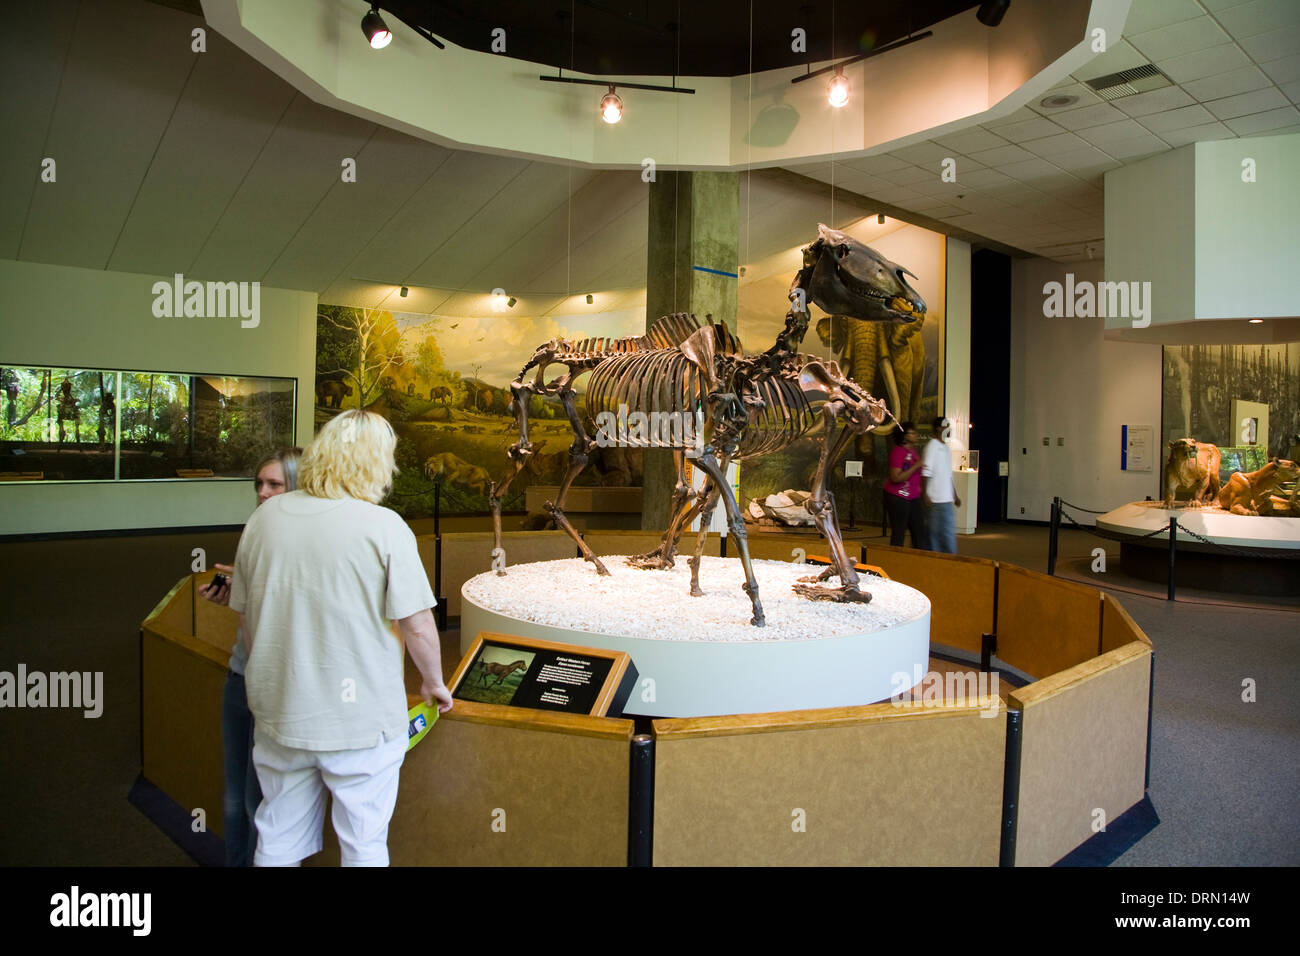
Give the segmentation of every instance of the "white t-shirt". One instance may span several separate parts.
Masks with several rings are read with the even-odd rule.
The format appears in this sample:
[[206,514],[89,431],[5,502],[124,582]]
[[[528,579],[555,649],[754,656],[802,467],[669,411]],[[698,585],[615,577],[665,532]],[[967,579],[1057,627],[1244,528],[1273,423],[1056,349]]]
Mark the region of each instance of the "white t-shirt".
[[272,497],[257,508],[244,529],[237,552],[229,607],[246,615],[253,646],[245,671],[248,701],[258,727],[283,746],[315,751],[367,749],[407,733],[407,709],[403,675],[403,646],[388,623],[436,605],[411,529],[391,510],[353,498],[322,499],[297,491]]
[[925,493],[932,503],[955,502],[955,490],[952,475],[952,461],[950,449],[945,442],[932,438],[927,444],[923,453],[922,475],[928,480],[925,487]]

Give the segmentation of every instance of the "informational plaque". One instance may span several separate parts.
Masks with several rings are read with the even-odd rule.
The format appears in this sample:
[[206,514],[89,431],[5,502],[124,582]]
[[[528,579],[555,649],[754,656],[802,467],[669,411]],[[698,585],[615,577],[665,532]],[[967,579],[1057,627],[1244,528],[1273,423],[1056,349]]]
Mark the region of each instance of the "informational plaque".
[[449,684],[454,698],[488,704],[601,716],[620,714],[635,682],[636,672],[627,653],[483,632],[477,637]]
[[1152,468],[1153,442],[1154,428],[1149,425],[1122,425],[1121,470],[1136,472],[1150,472]]

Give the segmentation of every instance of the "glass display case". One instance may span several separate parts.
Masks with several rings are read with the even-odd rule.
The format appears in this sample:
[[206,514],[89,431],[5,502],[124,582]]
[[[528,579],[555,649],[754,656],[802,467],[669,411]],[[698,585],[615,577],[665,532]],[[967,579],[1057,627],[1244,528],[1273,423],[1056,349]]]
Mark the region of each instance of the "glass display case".
[[978,472],[979,468],[979,451],[962,449],[955,451],[955,469],[959,471],[968,472]]
[[293,445],[296,379],[139,371],[0,365],[5,407],[0,423],[0,481],[97,481],[193,478],[247,478],[260,459],[280,448]]

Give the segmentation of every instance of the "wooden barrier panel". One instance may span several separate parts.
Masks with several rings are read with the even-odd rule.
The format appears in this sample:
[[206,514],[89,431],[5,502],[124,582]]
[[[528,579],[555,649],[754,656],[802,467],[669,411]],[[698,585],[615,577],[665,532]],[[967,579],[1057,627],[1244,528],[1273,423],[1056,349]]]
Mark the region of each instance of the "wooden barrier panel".
[[1100,651],[1101,593],[1098,589],[1008,565],[998,565],[997,657],[1026,673],[1041,678],[1058,673],[1097,656]]
[[[597,556],[614,555],[643,554],[658,548],[662,539],[663,531],[636,531],[595,530],[585,532],[583,536],[585,542]],[[698,532],[691,532],[688,528],[679,541],[681,561],[693,555]],[[707,536],[703,555],[715,557],[721,555],[720,534],[710,532]],[[734,555],[734,548],[728,552]]]
[[[387,839],[392,866],[625,866],[627,862],[631,721],[517,709],[457,700],[452,712],[439,718],[425,738],[409,752],[400,772],[399,792]],[[337,841],[328,825],[325,849],[310,861],[312,866],[338,863]]]
[[[806,554],[828,554],[828,548],[824,538],[814,530],[809,533],[787,532],[758,532],[749,526],[747,536],[751,557],[757,559],[793,561],[793,550],[801,547]],[[850,559],[857,561],[860,550],[860,532],[843,532],[844,542]],[[737,554],[734,544],[728,544],[728,554],[733,556]]]
[[998,865],[1006,724],[1005,707],[983,712],[978,706],[907,709],[878,704],[853,708],[654,722],[656,747],[653,863],[670,866],[711,865]]
[[[865,549],[868,563],[877,564],[894,580],[917,589],[927,596],[931,603],[931,641],[977,654],[982,651],[982,635],[994,631],[995,591],[998,565],[992,560],[874,544]],[[870,579],[866,577],[864,587],[870,590]]]
[[1020,866],[1049,866],[1094,835],[1096,822],[1109,824],[1144,797],[1151,648],[1143,641],[1136,641],[1009,694],[1010,705],[1023,711],[1016,864]]
[[220,654],[200,653],[170,635],[146,626],[142,633],[142,707],[143,775],[188,811],[203,808],[208,829],[224,836],[224,777],[221,705],[228,664],[212,659]]
[[1105,653],[1134,641],[1140,641],[1150,646],[1150,640],[1122,606],[1113,596],[1103,594],[1101,652]]
[[[447,614],[453,618],[461,615],[461,588],[468,579],[491,569],[494,535],[490,532],[442,534],[442,590],[447,602]],[[563,531],[536,531],[532,532],[503,532],[503,546],[507,566],[542,561],[576,557],[578,553],[576,543]],[[433,566],[431,561],[425,566],[432,582]]]

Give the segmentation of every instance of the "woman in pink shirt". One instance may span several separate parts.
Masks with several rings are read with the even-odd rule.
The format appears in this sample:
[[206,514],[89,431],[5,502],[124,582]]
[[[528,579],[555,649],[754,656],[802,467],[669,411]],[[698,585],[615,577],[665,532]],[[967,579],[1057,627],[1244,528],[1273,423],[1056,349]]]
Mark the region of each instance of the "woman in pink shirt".
[[894,434],[895,446],[890,453],[888,479],[884,482],[885,502],[889,512],[892,546],[903,546],[906,530],[911,529],[913,548],[922,549],[926,547],[924,516],[921,506],[921,471],[923,463],[917,448],[919,437],[912,422],[902,422]]

